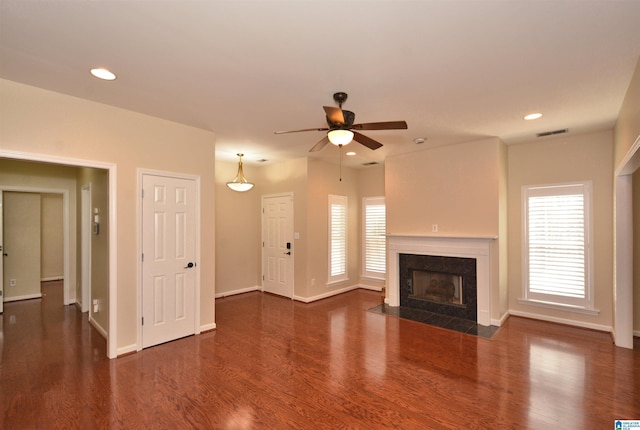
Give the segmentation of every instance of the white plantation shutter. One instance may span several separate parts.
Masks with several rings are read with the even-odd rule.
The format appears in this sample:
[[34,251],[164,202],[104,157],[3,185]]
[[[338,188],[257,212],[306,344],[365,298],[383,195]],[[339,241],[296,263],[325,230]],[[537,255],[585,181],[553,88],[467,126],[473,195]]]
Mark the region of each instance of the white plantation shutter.
[[364,264],[364,271],[363,275],[366,277],[379,278],[383,279],[386,272],[386,210],[384,197],[370,197],[363,199],[363,230],[364,244],[363,248],[364,252],[363,258]]
[[329,195],[329,283],[344,281],[348,279],[347,274],[347,196]]
[[582,307],[591,309],[589,278],[589,186],[585,183],[525,188],[525,299]]

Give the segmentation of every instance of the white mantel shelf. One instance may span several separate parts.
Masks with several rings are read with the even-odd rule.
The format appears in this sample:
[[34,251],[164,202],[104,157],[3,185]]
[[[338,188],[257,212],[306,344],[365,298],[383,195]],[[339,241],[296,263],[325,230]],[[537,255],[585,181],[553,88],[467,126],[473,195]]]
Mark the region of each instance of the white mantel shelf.
[[496,240],[499,238],[496,236],[480,236],[458,235],[431,235],[401,234],[389,234],[385,236],[388,238],[406,238],[429,239],[454,239],[452,240],[460,239],[483,240]]
[[399,255],[405,254],[443,256],[476,259],[477,297],[477,323],[484,326],[491,326],[491,262],[492,242],[499,239],[495,236],[453,236],[402,234],[388,234],[387,238],[388,242],[388,254],[389,270],[387,282],[388,288],[388,305],[393,306],[400,306]]

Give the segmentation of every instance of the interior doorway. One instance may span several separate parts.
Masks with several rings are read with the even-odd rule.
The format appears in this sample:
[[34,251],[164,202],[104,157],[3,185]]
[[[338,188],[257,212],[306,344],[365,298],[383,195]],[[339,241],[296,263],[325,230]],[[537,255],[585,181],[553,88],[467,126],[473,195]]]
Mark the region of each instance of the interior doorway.
[[[93,173],[100,176],[98,189],[102,211],[101,216],[104,223],[108,225],[100,239],[104,244],[101,249],[101,256],[92,258],[99,258],[101,269],[100,277],[104,285],[102,290],[103,307],[100,315],[101,333],[106,339],[108,357],[113,358],[117,357],[117,281],[116,259],[117,245],[116,205],[117,185],[116,165],[112,163],[97,162],[60,157],[45,154],[25,153],[13,151],[5,151],[0,149],[0,163],[4,164],[0,172],[0,185],[6,186],[7,180],[15,182],[15,177],[24,177],[26,174],[18,169],[9,172],[3,167],[13,162],[31,163],[38,166],[37,171],[59,168],[74,168],[77,173],[73,175],[73,180]],[[70,283],[71,273],[69,266],[72,259],[74,279],[79,279],[80,269],[77,265],[76,255],[81,247],[76,243],[79,220],[79,195],[80,191],[75,183],[72,193],[66,190],[64,234],[65,239],[64,248],[65,255],[69,256],[70,250],[74,249],[73,258],[66,257],[65,262],[65,276],[64,303],[69,305],[71,298],[75,299],[76,295],[71,293],[72,287],[75,292],[79,289],[75,281]],[[23,184],[36,179],[42,179],[42,175],[35,174],[26,180]],[[69,229],[68,217],[73,217],[74,223],[73,230]],[[76,202],[72,211],[68,210],[71,197]],[[70,238],[73,234],[73,246]]]
[[[44,255],[41,248],[43,229],[43,222],[41,218],[43,213],[42,196],[57,195],[62,197],[62,213],[54,216],[62,218],[62,225],[57,227],[62,229],[62,273],[53,277],[63,280],[63,288],[64,306],[72,303],[69,277],[70,269],[68,214],[69,195],[68,190],[58,189],[0,185],[1,205],[0,222],[3,226],[0,230],[0,243],[2,247],[2,262],[0,266],[0,290],[3,302],[36,298],[41,296],[40,284],[43,279],[42,268],[42,260],[51,258],[47,248]],[[51,278],[51,273],[46,273],[47,277]]]

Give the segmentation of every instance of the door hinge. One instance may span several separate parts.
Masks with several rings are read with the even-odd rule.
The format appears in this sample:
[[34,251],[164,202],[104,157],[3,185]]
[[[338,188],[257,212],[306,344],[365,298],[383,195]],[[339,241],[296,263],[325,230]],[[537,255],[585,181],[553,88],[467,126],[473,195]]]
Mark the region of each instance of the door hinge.
[[3,295],[3,291],[1,289],[0,291],[0,297],[4,296]]
[[141,261],[144,262],[144,253],[142,253],[141,256]]
[[144,324],[144,317],[142,317],[142,327]]
[[144,198],[144,189],[142,189],[141,192],[141,198]]

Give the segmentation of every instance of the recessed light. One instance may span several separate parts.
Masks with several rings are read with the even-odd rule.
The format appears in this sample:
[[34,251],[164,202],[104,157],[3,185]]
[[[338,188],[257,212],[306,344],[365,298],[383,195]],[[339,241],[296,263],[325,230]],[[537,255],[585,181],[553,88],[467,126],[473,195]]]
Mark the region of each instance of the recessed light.
[[346,155],[351,156],[357,155],[356,154],[356,152],[352,151],[348,152],[346,152]]
[[417,144],[423,144],[427,139],[424,137],[418,137],[414,139],[414,143]]
[[541,113],[532,113],[523,117],[524,120],[534,120],[539,118],[543,116],[542,115]]
[[100,79],[111,81],[116,79],[116,75],[112,72],[104,68],[95,68],[90,71],[92,75]]

